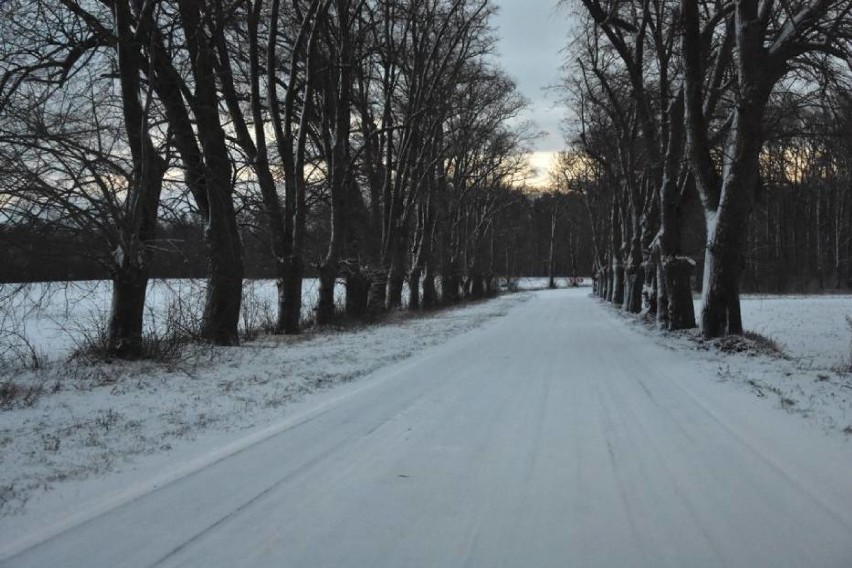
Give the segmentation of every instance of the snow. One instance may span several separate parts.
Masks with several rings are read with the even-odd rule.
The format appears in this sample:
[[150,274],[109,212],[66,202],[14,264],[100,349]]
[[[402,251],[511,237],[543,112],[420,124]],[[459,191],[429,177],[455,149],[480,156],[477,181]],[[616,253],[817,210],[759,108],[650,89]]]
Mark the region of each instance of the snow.
[[[784,295],[745,295],[740,299],[744,327],[747,331],[756,333],[775,343],[783,355],[774,359],[755,357],[755,353],[747,350],[717,358],[719,380],[727,381],[751,392],[765,401],[804,418],[824,429],[852,434],[852,331],[846,317],[852,317],[852,295],[820,295],[806,296]],[[678,347],[686,349],[695,349],[694,342],[679,342]],[[700,300],[696,300],[696,314],[700,313]]]
[[132,472],[141,459],[161,453],[165,457],[154,461],[162,466],[176,454],[221,444],[222,436],[275,422],[293,404],[305,396],[357,378],[477,326],[503,313],[514,303],[524,299],[517,295],[460,309],[439,312],[435,317],[411,317],[401,314],[386,325],[334,330],[294,337],[264,337],[238,348],[197,347],[178,363],[164,365],[155,363],[65,364],[29,372],[19,371],[15,383],[46,385],[46,393],[33,405],[0,412],[0,537],[0,541],[32,531],[54,515],[50,511],[58,502],[65,508],[70,495],[90,498],[103,490],[95,475]]
[[[712,349],[703,356],[711,358],[718,367],[718,380],[725,381],[751,392],[766,403],[801,417],[828,431],[839,431],[852,435],[852,368],[850,364],[850,344],[852,333],[845,317],[852,316],[852,297],[828,295],[814,296],[789,296],[747,295],[741,301],[743,324],[747,331],[754,332],[776,343],[782,351],[782,357],[770,358],[758,356],[751,350],[720,356]],[[681,344],[686,350],[695,347]]]
[[[106,328],[111,299],[111,283],[107,281],[78,281],[72,282],[18,284],[0,284],[0,363],[28,363],[34,354],[42,363],[66,358],[89,337]],[[205,282],[201,280],[182,279],[166,280],[153,279],[149,284],[145,315],[146,331],[164,333],[169,324],[191,329],[199,326],[205,295]],[[277,290],[274,280],[245,280],[240,326],[242,330],[260,327],[274,318],[277,302]],[[318,297],[318,279],[304,279],[302,318],[305,322],[310,320]],[[519,278],[516,282],[518,289],[527,290],[547,287],[548,278]],[[336,303],[342,304],[346,288],[340,281],[335,291]],[[407,287],[402,295],[405,304],[408,298]],[[564,279],[558,279],[559,286],[567,285]]]
[[[388,326],[314,337],[278,349],[262,342],[254,347],[218,351],[187,374],[179,371],[156,385],[162,404],[173,395],[184,396],[185,423],[198,424],[197,409],[232,405],[222,416],[253,429],[211,432],[220,421],[193,430],[194,441],[172,436],[173,450],[136,458],[108,475],[62,483],[15,515],[0,519],[0,563],[4,566],[364,566],[849,566],[852,562],[852,454],[847,436],[837,429],[827,429],[724,374],[726,364],[733,373],[783,369],[798,362],[745,353],[726,355],[683,334],[664,336],[601,304],[583,288],[529,292]],[[250,376],[288,382],[316,367],[352,373],[355,358],[376,371],[271,411],[242,403],[216,382],[241,377],[238,392],[271,392]],[[128,393],[110,393],[110,385],[94,388],[85,398],[145,400],[147,388],[133,385],[143,370],[119,369]],[[41,398],[33,413],[55,404],[50,416],[59,415],[71,389]],[[408,360],[389,363],[398,350],[417,351]],[[391,341],[383,359],[372,357]],[[298,353],[313,348],[312,358]]]
[[[107,281],[79,281],[73,282],[18,284],[0,284],[0,361],[27,358],[32,348],[43,361],[55,361],[67,357],[93,333],[105,329],[110,306],[111,283]],[[190,329],[199,325],[205,296],[205,281],[192,279],[156,280],[150,282],[146,300],[145,323],[147,332],[164,332],[170,323]],[[270,320],[275,313],[277,292],[274,280],[246,280],[244,284],[243,303],[240,325],[241,329],[257,327]],[[310,320],[318,295],[318,279],[304,279],[302,320]],[[345,288],[340,282],[335,291],[336,301],[342,302]]]
[[780,343],[786,353],[815,368],[827,369],[850,364],[850,343],[852,339],[852,332],[846,318],[852,316],[852,296],[755,296],[744,296],[741,303],[744,326],[751,331],[759,333]]
[[[663,347],[688,353],[692,358],[715,366],[712,377],[754,395],[768,405],[805,419],[812,424],[828,432],[852,435],[852,330],[845,317],[852,316],[852,296],[828,295],[806,296],[745,295],[741,299],[742,319],[747,333],[755,333],[765,339],[724,338],[720,340],[703,341],[697,329],[662,334],[644,317],[629,316],[619,311],[612,310]],[[701,300],[695,299],[696,317],[700,314]]]

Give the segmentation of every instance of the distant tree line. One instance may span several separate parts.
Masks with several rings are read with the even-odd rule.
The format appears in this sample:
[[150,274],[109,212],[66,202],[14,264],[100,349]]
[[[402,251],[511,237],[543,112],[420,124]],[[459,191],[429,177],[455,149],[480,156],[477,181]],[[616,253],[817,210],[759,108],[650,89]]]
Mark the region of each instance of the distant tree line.
[[[494,256],[494,274],[509,280],[522,277],[552,277],[556,279],[588,276],[593,257],[586,209],[578,195],[553,192],[532,192],[527,189],[512,189],[505,208],[498,213],[489,255]],[[0,267],[0,283],[64,281],[110,279],[110,272],[103,259],[109,259],[112,252],[96,234],[86,234],[55,223],[34,221],[26,224],[0,226],[0,246],[4,251],[4,262]],[[207,271],[203,224],[186,219],[160,223],[157,229],[158,241],[149,260],[149,277],[154,278],[204,278]],[[268,238],[262,226],[240,223],[246,278],[275,279],[275,263],[268,246]],[[320,222],[316,224],[318,235],[309,229],[306,239],[305,258],[321,259],[327,230]],[[308,262],[304,276],[311,278],[317,277],[315,264]]]
[[498,271],[532,269],[524,251],[537,229],[537,201],[515,187],[524,175],[527,128],[508,126],[526,103],[490,56],[495,41],[488,23],[495,7],[487,0],[8,0],[0,5],[0,208],[6,277],[19,260],[31,275],[47,273],[36,257],[71,276],[108,275],[114,285],[108,349],[118,357],[136,357],[142,353],[142,321],[147,280],[153,276],[196,275],[202,257],[207,285],[201,335],[213,344],[236,344],[243,278],[256,274],[278,280],[276,333],[299,333],[303,277],[314,275],[320,280],[316,322],[325,325],[339,316],[334,301],[335,282],[346,283],[346,315],[356,318],[401,306],[406,282],[412,309],[494,294]]
[[[630,312],[651,314],[660,325],[673,330],[699,326],[705,338],[743,332],[739,298],[741,290],[808,291],[849,287],[852,256],[852,194],[850,130],[852,3],[843,0],[578,0],[571,2],[578,24],[563,89],[574,113],[569,125],[572,149],[561,156],[559,174],[585,196],[594,239],[597,294]],[[696,322],[692,299],[693,286],[701,288],[702,308]]]

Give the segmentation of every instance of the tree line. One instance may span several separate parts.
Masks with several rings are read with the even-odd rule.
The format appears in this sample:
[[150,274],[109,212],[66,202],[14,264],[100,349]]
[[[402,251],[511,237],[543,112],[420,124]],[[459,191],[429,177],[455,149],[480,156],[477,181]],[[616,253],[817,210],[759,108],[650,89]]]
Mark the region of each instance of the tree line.
[[[593,257],[585,206],[577,194],[516,188],[506,195],[505,207],[494,217],[493,243],[489,242],[488,254],[493,260],[494,276],[501,278],[504,285],[525,277],[553,278],[555,284],[564,278],[588,276]],[[0,283],[55,282],[110,279],[110,274],[103,260],[110,258],[111,249],[97,236],[47,221],[32,221],[25,224],[0,225],[0,240],[4,261],[0,266]],[[157,230],[157,243],[148,262],[150,277],[160,279],[183,278],[201,279],[206,275],[204,225],[191,217],[161,220]],[[262,226],[250,218],[238,216],[246,279],[275,279],[275,263],[268,245],[268,237]],[[327,229],[323,224],[324,212],[318,212],[317,222],[308,224],[304,252],[306,259],[318,259],[323,255]],[[316,278],[317,272],[314,263],[306,264],[305,277]]]
[[307,275],[319,278],[315,323],[325,325],[338,317],[334,294],[335,282],[345,282],[345,315],[357,318],[401,306],[406,283],[410,308],[418,309],[496,293],[496,274],[542,269],[529,255],[536,231],[549,235],[549,273],[570,257],[576,267],[582,246],[579,229],[564,246],[550,227],[537,222],[544,205],[517,186],[526,174],[525,146],[531,130],[514,120],[526,103],[491,56],[495,40],[488,21],[496,9],[490,0],[8,0],[0,5],[0,230],[8,260],[52,257],[54,267],[71,267],[85,257],[86,274],[106,274],[113,282],[107,349],[119,358],[141,356],[145,292],[151,276],[195,273],[202,263],[207,282],[201,336],[214,344],[236,345],[243,279],[252,274],[276,278],[278,293],[274,333],[300,333],[303,280]]
[[[743,333],[739,296],[744,285],[750,289],[778,291],[848,287],[852,248],[850,124],[850,42],[852,38],[852,4],[846,0],[579,0],[571,5],[577,21],[562,89],[575,115],[569,126],[572,148],[560,157],[560,175],[585,196],[593,234],[597,294],[630,312],[648,311],[664,327],[675,330],[699,326],[704,337]],[[696,322],[692,299],[693,281],[701,282],[702,308]]]

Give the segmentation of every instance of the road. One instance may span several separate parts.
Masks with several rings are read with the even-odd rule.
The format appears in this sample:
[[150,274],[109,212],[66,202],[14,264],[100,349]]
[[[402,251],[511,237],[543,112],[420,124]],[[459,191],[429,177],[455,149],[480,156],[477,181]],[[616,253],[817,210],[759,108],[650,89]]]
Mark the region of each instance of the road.
[[1,566],[42,567],[375,567],[722,566],[852,566],[852,446],[744,391],[719,381],[709,367],[637,331],[588,296],[588,290],[540,291],[499,319],[367,378],[345,396],[305,414],[284,431],[85,522],[6,560]]

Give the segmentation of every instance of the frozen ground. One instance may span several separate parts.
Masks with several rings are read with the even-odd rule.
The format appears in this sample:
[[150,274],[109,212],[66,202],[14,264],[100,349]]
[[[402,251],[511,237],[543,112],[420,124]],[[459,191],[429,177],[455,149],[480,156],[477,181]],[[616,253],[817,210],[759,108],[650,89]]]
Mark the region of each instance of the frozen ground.
[[838,366],[850,366],[852,332],[845,318],[852,317],[852,296],[762,296],[750,295],[744,297],[742,303],[742,316],[746,328],[777,341],[790,356],[801,360],[802,364],[828,369]]
[[[55,361],[68,356],[85,341],[87,336],[105,328],[110,304],[111,283],[107,281],[68,282],[19,284],[0,284],[0,361],[26,360],[33,350],[38,357],[45,361]],[[204,280],[175,279],[150,281],[146,302],[145,323],[147,331],[164,332],[168,325],[197,330],[203,308],[205,288]],[[240,329],[259,327],[273,319],[276,302],[276,288],[273,280],[246,280],[244,287]],[[304,279],[302,319],[308,320],[316,303],[318,283],[316,279]],[[336,290],[337,301],[343,301],[344,287],[340,284]]]
[[[770,344],[759,338],[727,338],[703,342],[697,329],[663,334],[642,317],[628,316],[619,311],[612,310],[664,348],[678,350],[716,366],[715,379],[751,392],[767,404],[799,416],[829,432],[843,432],[852,442],[852,369],[851,358],[852,331],[845,318],[852,315],[852,296],[767,296],[747,295],[742,298],[743,323],[747,332],[753,332],[769,340]],[[695,300],[696,317],[700,312],[700,300]]]
[[356,378],[479,325],[500,314],[522,298],[518,295],[417,319],[401,315],[388,324],[290,337],[265,337],[236,348],[193,347],[180,362],[165,365],[160,363],[62,364],[34,371],[20,371],[13,382],[21,390],[35,384],[44,392],[31,407],[26,401],[16,401],[11,409],[0,411],[0,518],[0,534],[21,530],[14,518],[27,506],[36,505],[44,490],[53,490],[60,482],[84,480],[94,474],[131,469],[137,456],[190,448],[198,437],[254,427],[279,419],[287,405],[307,394]]
[[[747,351],[729,356],[686,337],[664,337],[590,299],[587,288],[514,295],[424,320],[351,333],[351,337],[315,337],[291,349],[255,348],[219,351],[214,361],[146,385],[140,369],[117,368],[116,381],[79,396],[110,401],[157,399],[152,390],[184,400],[182,423],[192,425],[185,435],[165,433],[173,451],[127,461],[117,458],[112,475],[66,482],[0,522],[0,563],[4,566],[225,566],[692,566],[852,566],[852,451],[843,430],[805,420],[768,390],[762,395],[735,374],[757,372],[768,381],[796,363]],[[277,407],[245,403],[273,390],[270,382],[320,368],[344,369],[391,341],[393,348],[376,366],[392,361],[394,350],[419,350],[412,358],[391,364],[358,380],[289,404],[283,416]],[[128,440],[136,426],[83,406],[76,412],[101,422],[87,427],[103,441],[120,430]],[[221,433],[197,413],[222,404],[218,415],[256,428]],[[54,405],[49,416],[62,416],[64,398],[74,408],[74,389],[62,390],[38,403]],[[843,391],[837,372],[827,382],[810,375],[798,376],[803,383],[828,383]],[[286,362],[288,354],[315,348],[299,365]],[[168,424],[168,416],[154,415],[153,423]],[[444,343],[420,350],[415,342]],[[39,445],[38,436],[16,451]]]
[[[0,374],[4,363],[13,367],[31,364],[34,355],[40,362],[55,361],[65,358],[86,341],[87,336],[105,328],[110,304],[110,281],[79,281],[74,282],[17,284],[0,284]],[[203,280],[178,279],[174,280],[151,280],[146,301],[145,323],[147,331],[163,332],[168,325],[197,330],[203,307],[205,285]],[[242,330],[256,328],[274,320],[276,301],[276,288],[273,280],[245,280],[242,313],[240,325]],[[302,320],[310,321],[317,300],[318,284],[317,279],[304,279]],[[519,278],[514,282],[519,289],[543,288],[547,286],[547,278]],[[340,282],[335,292],[337,303],[341,304],[345,295],[345,287]],[[406,288],[402,297],[407,303],[408,293]],[[559,279],[559,284],[565,286],[565,279]]]

